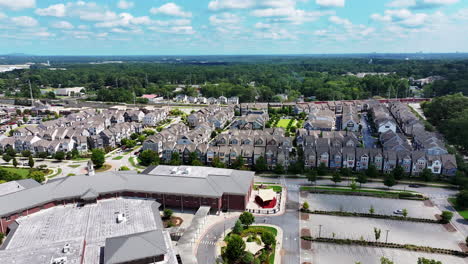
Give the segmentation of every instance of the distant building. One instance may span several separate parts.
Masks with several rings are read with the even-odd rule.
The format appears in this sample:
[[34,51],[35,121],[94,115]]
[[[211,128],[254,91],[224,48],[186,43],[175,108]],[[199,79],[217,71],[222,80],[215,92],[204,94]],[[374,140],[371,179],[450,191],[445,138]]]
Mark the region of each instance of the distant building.
[[63,88],[57,89],[55,90],[55,94],[58,96],[79,97],[84,93],[82,92],[86,89],[83,87],[73,87],[71,88]]

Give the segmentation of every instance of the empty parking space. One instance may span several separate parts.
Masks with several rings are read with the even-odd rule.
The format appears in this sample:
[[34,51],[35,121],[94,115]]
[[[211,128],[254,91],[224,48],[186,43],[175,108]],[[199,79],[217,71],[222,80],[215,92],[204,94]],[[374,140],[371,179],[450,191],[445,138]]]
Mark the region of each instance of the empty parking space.
[[443,263],[458,264],[467,264],[466,260],[462,258],[447,255],[429,254],[430,253],[415,252],[404,250],[381,248],[354,246],[347,246],[323,243],[314,243],[313,246],[314,254],[308,253],[309,258],[303,260],[316,264],[343,263],[354,263],[359,262],[362,264],[371,264],[380,263],[380,258],[383,256],[398,264],[416,264],[419,257],[423,257],[440,261]]
[[309,203],[311,210],[336,211],[342,211],[364,213],[369,213],[369,209],[373,207],[376,214],[392,215],[395,210],[403,209],[407,209],[409,217],[421,218],[436,219],[435,215],[441,213],[437,207],[431,207],[424,205],[423,201],[402,200],[394,199],[388,199],[371,197],[359,196],[332,195],[324,194],[315,194],[309,193],[306,198]]
[[432,224],[390,220],[359,217],[340,217],[324,215],[312,215],[309,220],[303,221],[303,226],[310,229],[313,236],[317,236],[320,229],[322,237],[338,238],[347,239],[375,241],[374,232],[374,228],[381,229],[382,231],[380,239],[381,242],[386,240],[386,230],[389,230],[388,235],[388,242],[403,244],[411,244],[423,246],[460,250],[458,243],[464,240],[458,233],[449,233],[441,224]]

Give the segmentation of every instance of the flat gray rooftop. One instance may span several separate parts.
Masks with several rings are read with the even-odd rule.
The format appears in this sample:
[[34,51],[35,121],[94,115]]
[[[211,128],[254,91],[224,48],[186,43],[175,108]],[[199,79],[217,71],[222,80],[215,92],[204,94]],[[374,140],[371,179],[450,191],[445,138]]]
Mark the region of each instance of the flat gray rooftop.
[[[30,261],[31,250],[37,248],[36,255],[49,256],[70,241],[78,241],[71,246],[76,249],[83,245],[82,241],[86,239],[85,257],[85,263],[99,263],[100,248],[105,246],[105,238],[126,235],[158,229],[161,227],[160,219],[156,221],[152,207],[154,200],[118,198],[100,201],[96,204],[90,204],[80,208],[74,205],[58,206],[27,216],[18,219],[19,227],[4,251],[0,251],[0,259],[6,258],[10,259],[15,255],[15,262],[6,263],[48,263],[41,261]],[[126,221],[117,224],[116,219],[118,213],[125,213]]]

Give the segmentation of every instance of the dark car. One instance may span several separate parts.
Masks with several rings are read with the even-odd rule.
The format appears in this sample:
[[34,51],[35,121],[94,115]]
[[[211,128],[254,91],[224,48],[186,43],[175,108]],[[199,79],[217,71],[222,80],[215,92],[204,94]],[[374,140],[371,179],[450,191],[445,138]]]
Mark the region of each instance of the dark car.
[[421,185],[415,184],[409,184],[409,187],[413,188],[417,188],[421,187]]

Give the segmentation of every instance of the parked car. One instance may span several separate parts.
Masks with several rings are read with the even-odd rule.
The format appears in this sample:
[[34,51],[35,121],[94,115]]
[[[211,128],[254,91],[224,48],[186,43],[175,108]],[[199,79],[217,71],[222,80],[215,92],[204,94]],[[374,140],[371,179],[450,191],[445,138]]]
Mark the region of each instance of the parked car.
[[134,152],[134,155],[139,155],[139,152]]
[[412,188],[418,188],[422,186],[418,184],[417,184],[409,184],[408,186]]
[[399,210],[395,210],[393,213],[398,215],[402,215],[403,213],[403,209],[397,209]]

